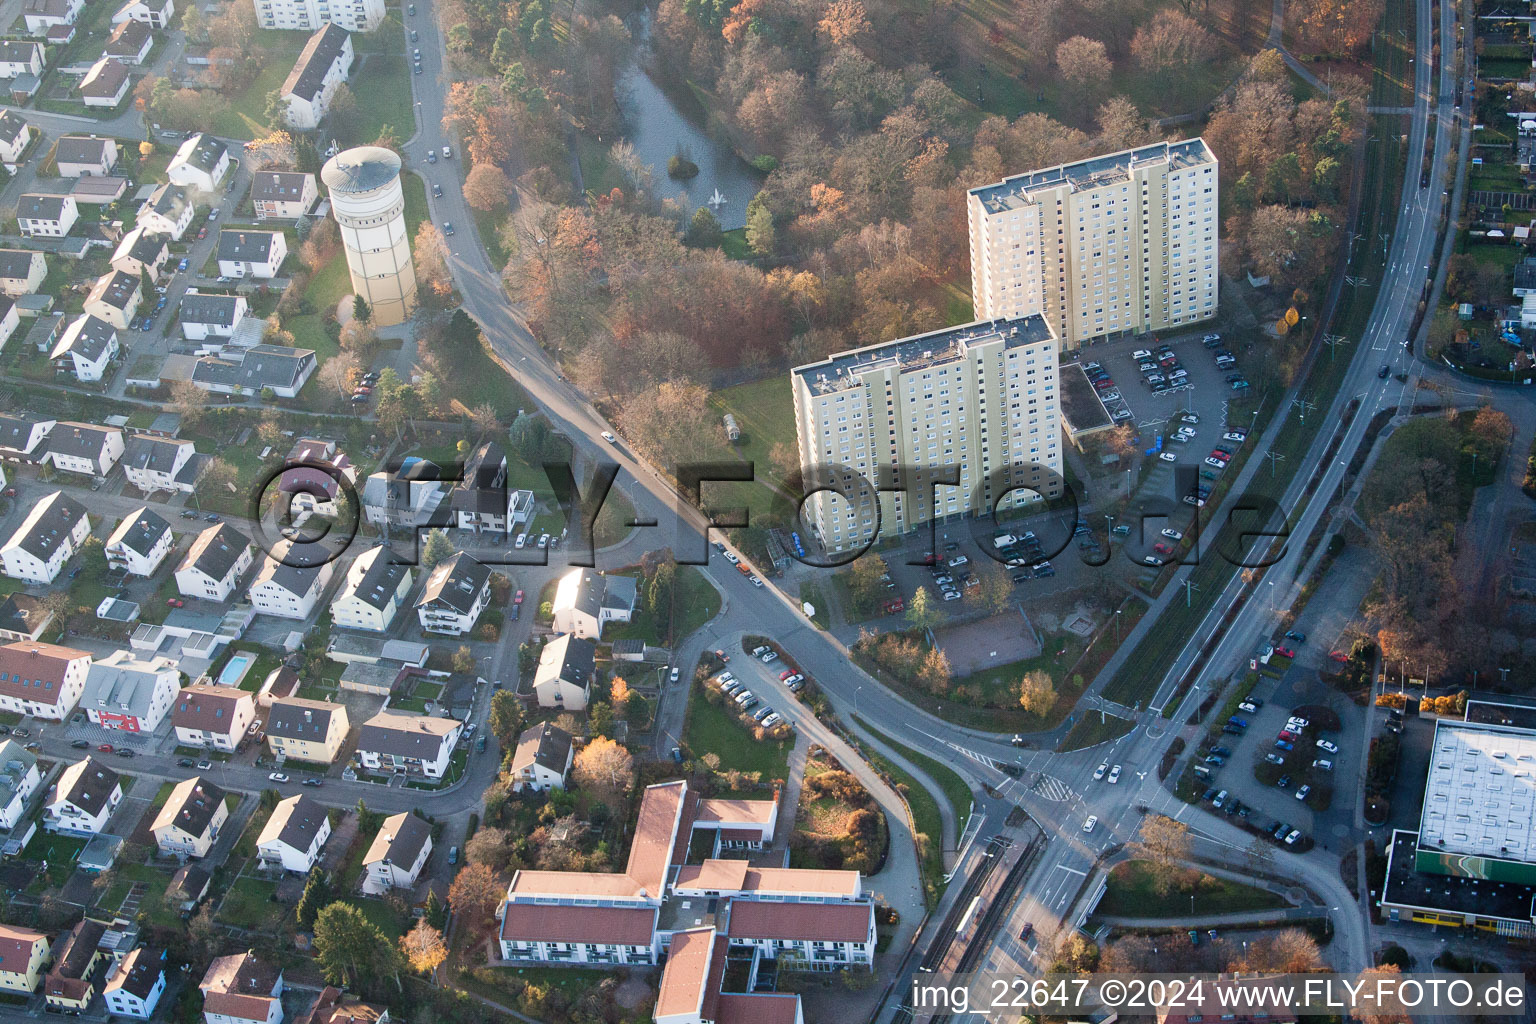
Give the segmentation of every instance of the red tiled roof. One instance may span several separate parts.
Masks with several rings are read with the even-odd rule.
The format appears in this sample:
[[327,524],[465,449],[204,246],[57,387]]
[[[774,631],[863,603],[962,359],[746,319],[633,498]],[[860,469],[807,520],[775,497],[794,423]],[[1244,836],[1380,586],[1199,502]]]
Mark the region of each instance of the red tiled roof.
[[650,897],[658,899],[662,896],[673,852],[673,844],[684,801],[686,783],[679,781],[654,785],[647,788],[643,795],[625,873]]
[[610,944],[650,946],[658,911],[652,907],[628,908],[509,903],[504,905],[500,937],[509,940]]
[[720,994],[717,1013],[714,1019],[717,1024],[795,1024],[802,1019],[799,1015],[799,996],[788,994]]
[[733,938],[836,941],[841,942],[866,942],[873,927],[873,905],[869,903],[839,904],[787,903],[738,899],[731,902],[728,934]]
[[674,933],[669,944],[668,958],[661,979],[653,1015],[658,1018],[676,1015],[696,1015],[704,1004],[716,939],[715,931],[711,926]]
[[57,704],[60,696],[60,686],[66,672],[73,662],[91,657],[88,652],[35,641],[22,641],[0,646],[0,694],[40,704]]

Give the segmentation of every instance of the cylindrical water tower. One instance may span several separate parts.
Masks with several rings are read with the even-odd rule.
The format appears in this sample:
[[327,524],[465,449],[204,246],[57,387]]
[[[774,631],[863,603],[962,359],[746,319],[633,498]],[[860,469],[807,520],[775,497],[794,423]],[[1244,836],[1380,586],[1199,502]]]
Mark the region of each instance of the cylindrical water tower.
[[367,146],[341,151],[325,163],[320,176],[328,189],[332,214],[339,227],[354,293],[363,297],[371,307],[373,324],[380,326],[398,325],[408,318],[417,306],[417,286],[406,228],[403,191],[399,178],[402,164],[397,154],[381,147]]

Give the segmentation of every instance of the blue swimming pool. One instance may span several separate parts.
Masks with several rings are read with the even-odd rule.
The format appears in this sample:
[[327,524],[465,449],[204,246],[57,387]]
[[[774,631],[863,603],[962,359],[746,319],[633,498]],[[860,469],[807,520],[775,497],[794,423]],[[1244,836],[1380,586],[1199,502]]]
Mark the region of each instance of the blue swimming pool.
[[243,654],[234,654],[219,673],[218,684],[226,686],[238,686],[246,673],[251,663],[251,658]]

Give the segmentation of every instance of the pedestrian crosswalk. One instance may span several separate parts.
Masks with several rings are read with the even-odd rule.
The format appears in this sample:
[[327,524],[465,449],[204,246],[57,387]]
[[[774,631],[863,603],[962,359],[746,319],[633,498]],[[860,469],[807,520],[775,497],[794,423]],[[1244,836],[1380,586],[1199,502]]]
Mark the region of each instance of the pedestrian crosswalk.
[[1030,787],[1032,791],[1044,799],[1054,802],[1068,802],[1076,796],[1073,791],[1067,784],[1053,776],[1043,773],[1039,773]]

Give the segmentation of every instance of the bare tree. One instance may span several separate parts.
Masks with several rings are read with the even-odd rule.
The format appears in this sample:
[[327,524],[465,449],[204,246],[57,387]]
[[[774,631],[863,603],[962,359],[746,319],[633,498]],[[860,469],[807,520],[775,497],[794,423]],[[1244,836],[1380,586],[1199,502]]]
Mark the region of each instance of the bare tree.
[[329,359],[320,370],[320,378],[322,384],[335,390],[341,396],[347,395],[354,386],[355,375],[359,368],[358,358],[353,352],[343,351]]

